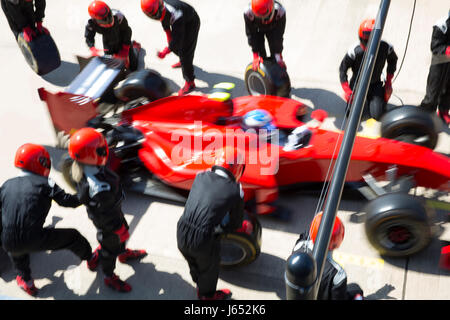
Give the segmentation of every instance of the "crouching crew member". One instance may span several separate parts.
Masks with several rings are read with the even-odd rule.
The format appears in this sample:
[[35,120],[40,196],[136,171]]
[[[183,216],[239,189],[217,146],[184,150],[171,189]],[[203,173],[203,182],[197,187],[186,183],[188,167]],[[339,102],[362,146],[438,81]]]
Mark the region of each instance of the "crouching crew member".
[[[358,284],[355,283],[347,284],[347,275],[344,269],[333,258],[333,250],[338,249],[342,243],[344,238],[345,230],[344,226],[340,219],[336,217],[329,245],[328,253],[326,258],[318,292],[317,295],[317,300],[363,300],[363,291]],[[311,224],[309,234],[310,240],[307,239],[303,233],[297,242],[293,251],[302,250],[309,251],[311,252],[317,237],[319,227],[322,217],[322,213],[318,213],[314,218]]]
[[16,39],[21,32],[23,32],[24,39],[28,42],[32,41],[35,36],[39,33],[49,33],[47,29],[43,27],[42,23],[45,16],[46,0],[1,0],[1,6],[4,12],[10,27]]
[[[211,171],[207,171],[197,174],[190,191],[183,214],[180,218],[177,225],[177,238],[178,248],[188,263],[192,280],[197,284],[197,292],[199,300],[227,300],[232,296],[229,289],[216,290],[218,280],[220,264],[220,231],[222,227],[225,231],[238,229],[242,226],[244,205],[242,188],[239,182],[244,170],[244,160],[235,148],[227,148],[225,152],[219,154]],[[221,226],[222,220],[229,213],[229,223],[225,226]]]
[[448,15],[439,20],[433,27],[431,42],[432,62],[430,66],[427,81],[426,94],[421,103],[421,107],[425,108],[428,112],[436,112],[436,108],[439,115],[446,124],[450,124],[450,39],[450,9]]
[[[392,81],[396,68],[398,58],[392,46],[385,41],[381,40],[367,95],[366,104],[365,108],[375,120],[379,120],[385,111],[387,103],[392,93]],[[367,19],[362,22],[359,28],[359,42],[351,46],[341,62],[339,69],[340,82],[344,92],[344,99],[350,104],[353,94],[353,92],[367,46],[370,34],[373,29],[375,21],[374,19]],[[380,77],[387,62],[387,73],[384,85]],[[347,73],[350,68],[352,71],[352,76],[349,83]]]
[[97,239],[101,245],[94,252],[94,258],[88,262],[88,268],[94,272],[100,262],[105,277],[104,281],[105,285],[119,292],[128,292],[132,289],[130,285],[120,279],[114,272],[117,257],[122,263],[132,259],[140,259],[146,255],[145,250],[134,250],[126,249],[125,242],[129,238],[128,225],[121,208],[124,195],[117,175],[106,167],[108,155],[108,146],[106,140],[101,133],[92,128],[84,128],[77,131],[70,137],[68,149],[70,157],[75,160],[72,166],[72,177],[76,184],[80,202],[86,206],[88,216],[93,222],[97,230]]
[[248,39],[248,43],[252,50],[253,54],[253,70],[258,70],[260,64],[267,57],[265,47],[265,37],[267,39],[271,55],[281,67],[286,68],[286,66],[282,56],[283,46],[283,36],[285,31],[286,19],[286,12],[284,7],[279,2],[272,0],[253,0],[244,13],[245,31]]
[[191,92],[196,88],[193,62],[200,25],[200,19],[197,13],[193,7],[186,3],[178,0],[141,0],[141,8],[144,13],[152,19],[161,21],[162,27],[166,34],[167,41],[168,45],[165,49],[157,53],[157,56],[162,59],[171,52],[175,53],[180,58],[180,62],[171,67],[181,67],[183,76],[185,83],[183,87],[179,90],[179,95],[183,95]]
[[132,47],[132,43],[131,39],[132,35],[132,31],[125,16],[120,11],[112,9],[103,1],[94,1],[88,6],[88,11],[91,19],[89,19],[85,28],[85,40],[93,56],[98,56],[102,50],[97,49],[95,46],[95,35],[98,33],[102,35],[103,39],[103,51],[108,55],[112,55],[116,58],[124,60],[126,65],[129,70],[134,71],[138,68],[138,59]]
[[31,276],[30,259],[30,253],[52,250],[69,249],[82,260],[93,259],[92,250],[88,241],[75,229],[43,228],[44,224],[54,199],[61,206],[74,208],[81,205],[77,197],[66,193],[49,177],[51,162],[48,152],[43,146],[32,144],[25,144],[17,150],[15,157],[15,166],[22,170],[21,175],[7,180],[0,188],[0,207],[2,214],[2,246],[9,256],[17,273],[16,281],[19,286],[30,295],[35,296],[38,291]]

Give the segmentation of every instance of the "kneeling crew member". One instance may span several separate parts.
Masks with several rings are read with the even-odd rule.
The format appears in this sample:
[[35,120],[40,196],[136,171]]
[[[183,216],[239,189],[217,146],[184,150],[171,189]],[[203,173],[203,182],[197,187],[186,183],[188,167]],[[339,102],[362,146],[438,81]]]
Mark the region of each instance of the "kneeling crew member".
[[17,150],[15,158],[15,166],[23,171],[21,175],[7,180],[0,188],[0,210],[2,214],[2,246],[9,256],[17,273],[16,281],[19,286],[30,295],[35,296],[38,291],[31,276],[30,261],[30,253],[66,249],[70,250],[82,260],[88,260],[92,258],[92,250],[88,241],[75,229],[43,228],[53,200],[61,206],[74,208],[81,205],[77,196],[65,193],[49,176],[51,165],[51,161],[47,150],[42,146],[28,143],[23,145]]
[[[392,46],[385,41],[381,40],[369,87],[367,94],[366,105],[367,110],[372,118],[379,120],[385,111],[387,103],[392,93],[392,81],[396,68],[398,58]],[[339,69],[340,82],[344,92],[346,102],[350,104],[353,94],[353,92],[367,46],[370,34],[374,27],[375,19],[367,19],[362,22],[359,28],[359,42],[351,46],[341,62]],[[387,62],[387,75],[383,86],[381,75]],[[347,73],[350,68],[352,71],[352,77],[349,83]]]
[[[340,247],[344,238],[345,231],[344,226],[340,219],[336,217],[329,245],[329,251],[327,255],[317,296],[317,300],[363,300],[363,292],[358,284],[352,283],[347,285],[347,275],[344,269],[333,259],[332,252]],[[316,240],[321,219],[322,219],[322,213],[318,213],[314,218],[311,224],[309,234],[311,240],[306,240],[303,234],[300,237],[294,249],[294,251],[302,249],[312,251],[314,243]]]
[[219,154],[211,171],[207,171],[197,174],[189,194],[184,211],[177,224],[177,238],[178,248],[188,263],[192,279],[197,285],[197,292],[199,300],[227,300],[232,296],[229,289],[216,290],[218,280],[220,264],[220,234],[216,232],[227,214],[229,214],[229,223],[223,227],[226,232],[240,228],[243,222],[244,204],[242,187],[239,182],[245,168],[244,159],[235,148],[227,148],[224,152]]

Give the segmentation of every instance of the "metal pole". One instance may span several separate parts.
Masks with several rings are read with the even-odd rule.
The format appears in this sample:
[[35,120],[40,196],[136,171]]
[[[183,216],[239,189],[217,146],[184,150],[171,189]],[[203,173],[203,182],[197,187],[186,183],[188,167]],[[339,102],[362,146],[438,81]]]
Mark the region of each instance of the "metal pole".
[[374,67],[385,22],[391,0],[382,0],[375,22],[375,25],[370,37],[366,54],[361,70],[360,77],[356,85],[355,95],[352,103],[351,110],[346,129],[336,163],[335,171],[332,178],[326,201],[323,216],[319,228],[317,237],[312,254],[317,266],[317,277],[314,289],[313,295],[317,300],[317,293],[319,288],[332,231],[337,211],[339,205],[351,155],[357,130],[360,123],[361,117]]
[[380,6],[373,31],[371,33],[368,43],[367,51],[361,67],[361,72],[354,91],[354,99],[351,106],[351,110],[336,163],[335,170],[331,180],[330,187],[325,204],[324,210],[312,254],[300,250],[293,252],[288,259],[285,273],[286,293],[287,299],[294,300],[316,300],[325,262],[328,252],[328,248],[336,216],[340,201],[357,130],[359,125],[378,51],[384,26],[389,8],[390,0],[382,0]]

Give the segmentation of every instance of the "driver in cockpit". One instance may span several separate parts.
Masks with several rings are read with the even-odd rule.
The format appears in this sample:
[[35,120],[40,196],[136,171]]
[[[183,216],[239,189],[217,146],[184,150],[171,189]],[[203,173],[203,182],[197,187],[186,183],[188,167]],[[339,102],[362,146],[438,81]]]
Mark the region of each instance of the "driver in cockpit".
[[260,138],[266,142],[283,146],[283,151],[291,151],[300,149],[308,145],[312,134],[311,130],[305,125],[300,126],[289,132],[278,128],[274,124],[272,115],[267,111],[263,109],[256,109],[246,113],[243,117],[241,127],[247,132],[254,131]]

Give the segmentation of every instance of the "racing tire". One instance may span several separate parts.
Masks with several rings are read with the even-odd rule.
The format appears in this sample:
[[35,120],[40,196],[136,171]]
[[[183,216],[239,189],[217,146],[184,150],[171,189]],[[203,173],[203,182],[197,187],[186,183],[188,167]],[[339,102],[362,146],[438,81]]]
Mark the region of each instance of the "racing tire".
[[60,169],[62,174],[65,181],[70,187],[71,188],[76,191],[76,184],[72,177],[72,167],[73,159],[67,154],[65,154],[62,158],[60,164]]
[[36,74],[40,75],[44,75],[58,68],[61,64],[61,60],[59,52],[57,47],[53,39],[50,35],[46,34],[40,34],[30,42],[27,42],[24,38],[22,33],[20,33],[17,40],[18,45],[26,61],[31,68]]
[[114,89],[114,93],[117,98],[123,101],[132,101],[144,97],[149,99],[151,102],[161,98],[169,96],[171,93],[167,83],[158,72],[148,69],[141,69],[143,70],[136,71],[132,73],[120,84]]
[[251,62],[246,68],[244,79],[247,90],[250,95],[269,95],[289,98],[291,90],[290,78],[286,70],[278,65],[275,60],[271,58],[267,58],[260,64],[260,68],[256,71],[253,70]]
[[426,209],[419,199],[413,196],[403,193],[390,193],[381,196],[369,202],[365,209],[366,214],[365,229],[366,235],[371,245],[382,255],[392,257],[406,257],[417,253],[426,247],[429,243],[432,237],[432,230],[428,213]]
[[222,268],[229,269],[250,264],[260,255],[261,249],[261,238],[262,228],[260,222],[253,216],[245,215],[244,219],[251,223],[253,227],[250,233],[238,231],[228,232],[221,235],[221,260],[220,264]]
[[402,106],[392,110],[383,115],[381,119],[381,137],[401,141],[426,147],[432,149],[436,147],[438,140],[438,131],[436,123],[431,114],[417,107],[411,106]]

